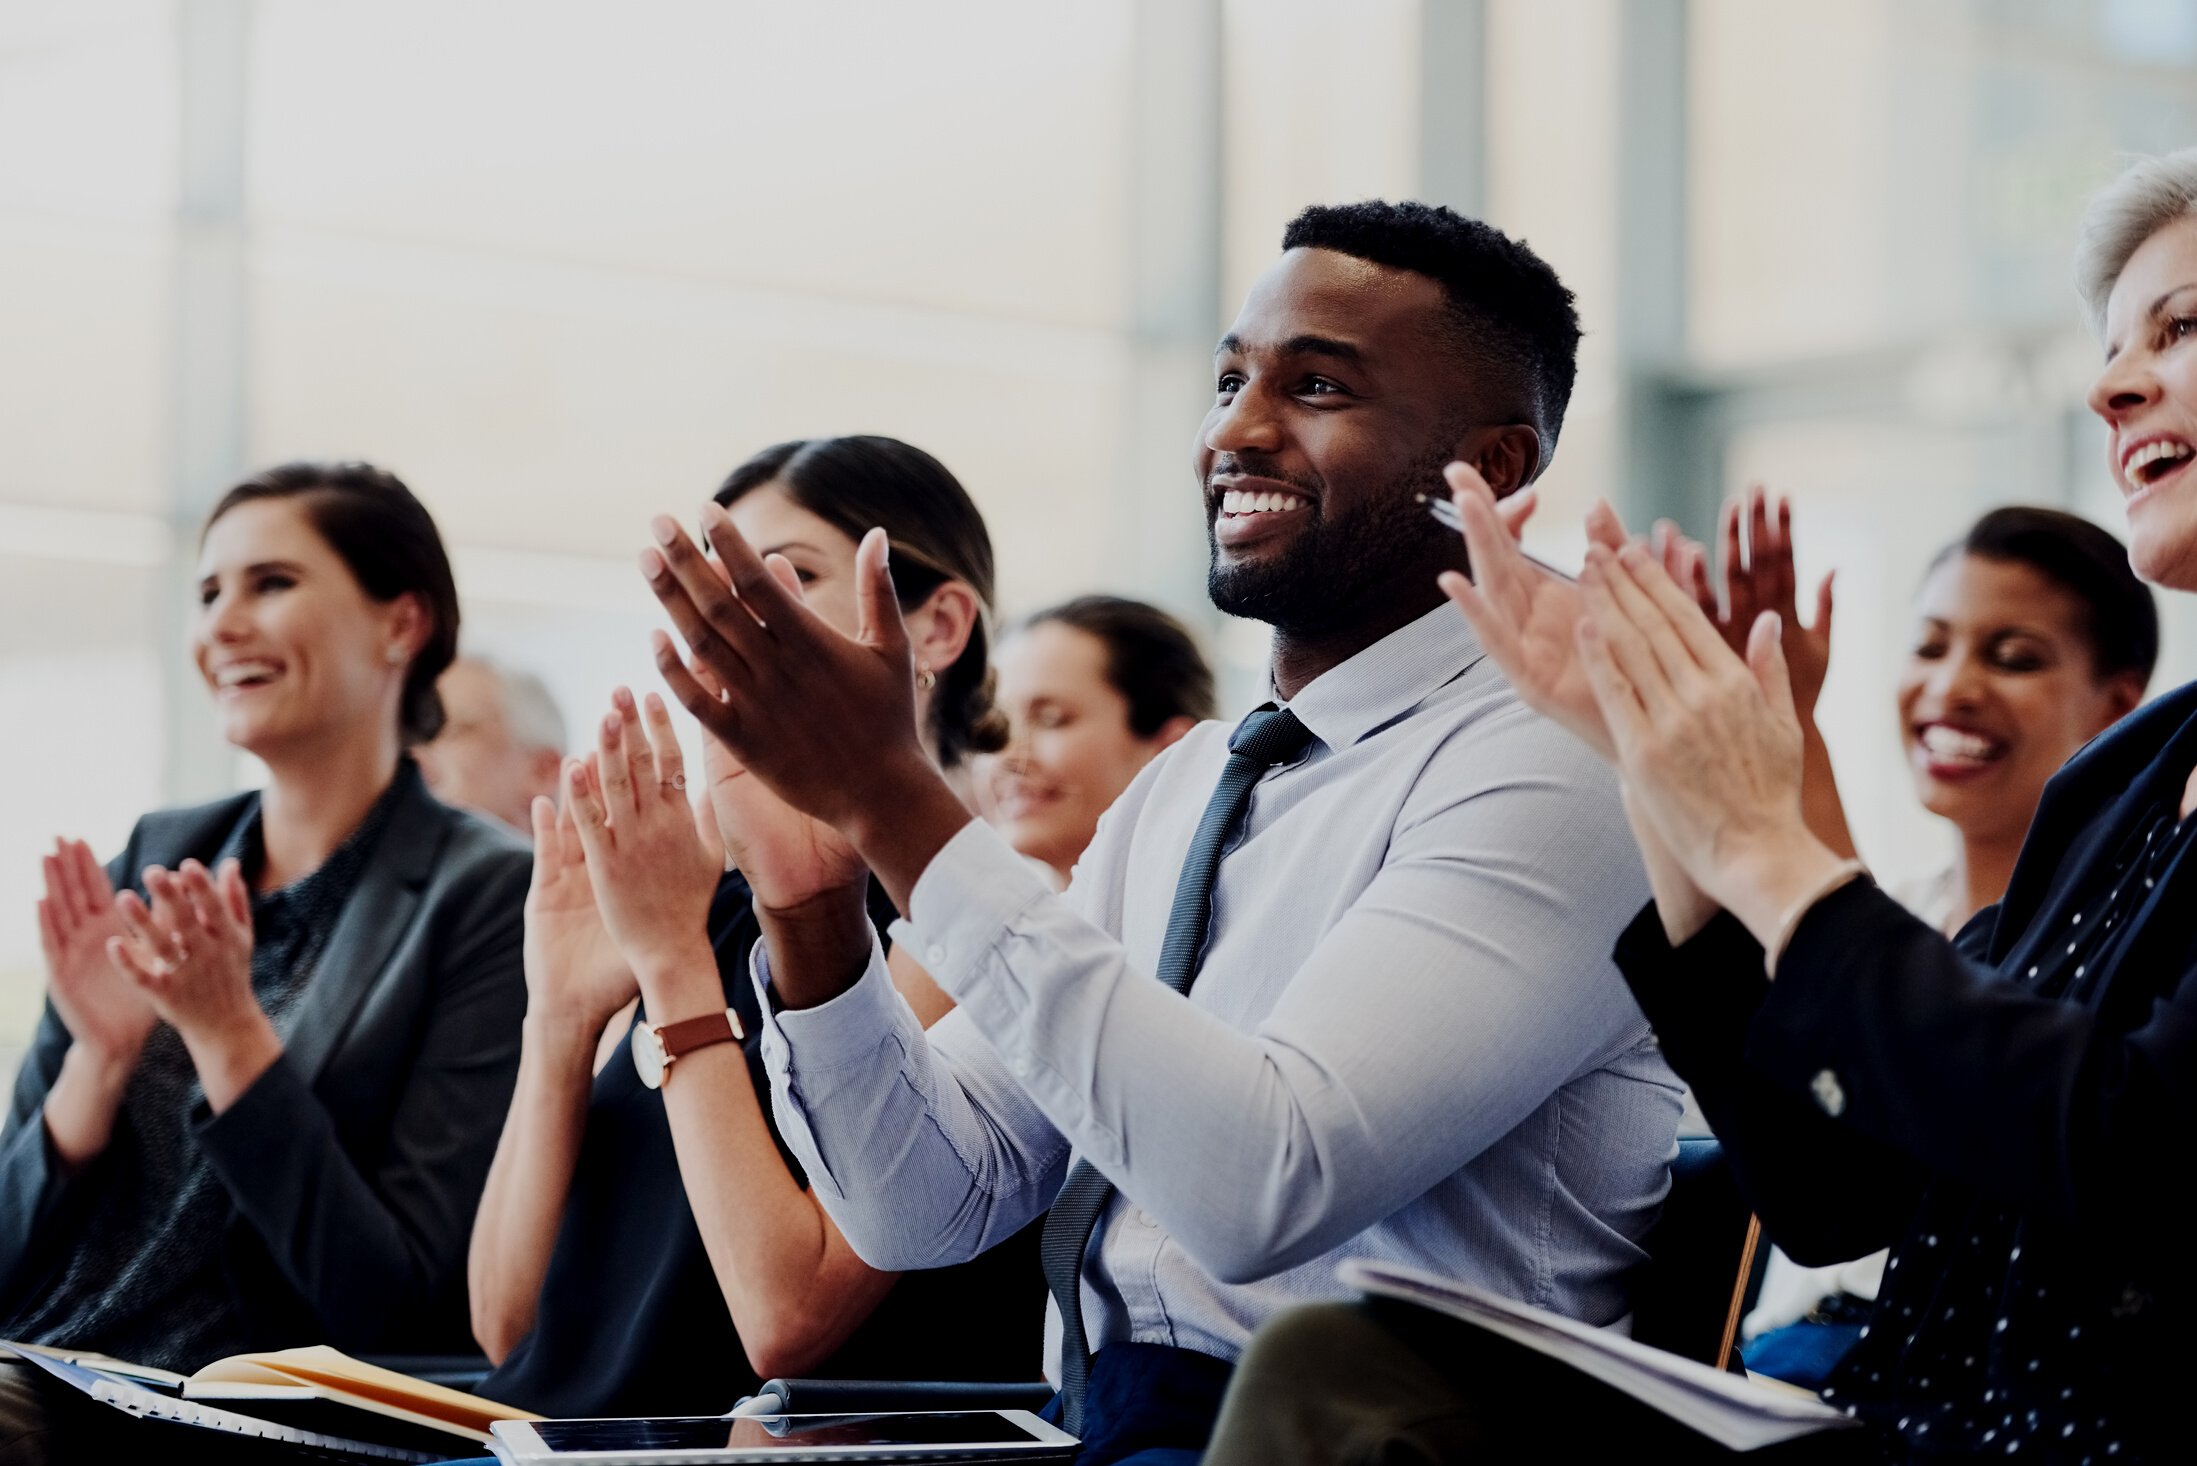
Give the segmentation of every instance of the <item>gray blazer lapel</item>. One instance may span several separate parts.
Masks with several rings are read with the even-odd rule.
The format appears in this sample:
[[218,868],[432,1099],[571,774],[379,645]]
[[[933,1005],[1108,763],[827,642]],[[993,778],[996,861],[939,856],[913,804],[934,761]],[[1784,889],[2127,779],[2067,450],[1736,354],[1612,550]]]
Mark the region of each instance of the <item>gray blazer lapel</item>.
[[394,809],[356,889],[336,925],[298,1007],[284,1046],[290,1063],[307,1086],[314,1084],[366,998],[383,978],[390,955],[411,925],[448,833],[447,813],[428,793],[408,762],[397,775],[412,782]]

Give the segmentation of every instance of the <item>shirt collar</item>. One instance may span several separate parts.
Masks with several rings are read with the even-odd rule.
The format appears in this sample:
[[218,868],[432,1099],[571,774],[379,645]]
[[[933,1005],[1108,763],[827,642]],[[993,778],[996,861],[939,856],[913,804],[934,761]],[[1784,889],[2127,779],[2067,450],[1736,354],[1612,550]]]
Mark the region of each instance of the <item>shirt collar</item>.
[[1330,751],[1348,747],[1420,706],[1433,692],[1459,677],[1485,655],[1463,614],[1446,601],[1314,679],[1285,704]]

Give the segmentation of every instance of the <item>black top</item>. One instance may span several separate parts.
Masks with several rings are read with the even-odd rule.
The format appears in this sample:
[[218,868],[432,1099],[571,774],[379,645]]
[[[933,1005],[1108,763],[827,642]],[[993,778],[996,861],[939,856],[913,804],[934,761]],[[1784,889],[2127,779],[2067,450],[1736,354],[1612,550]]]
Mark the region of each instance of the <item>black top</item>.
[[[688,1203],[660,1093],[646,1089],[622,1046],[595,1077],[582,1145],[531,1331],[479,1387],[480,1395],[561,1417],[721,1413],[760,1382],[747,1361]],[[874,1312],[813,1375],[825,1378],[1032,1381],[1040,1376],[1044,1296],[1033,1225],[969,1264],[902,1275]],[[724,877],[711,906],[709,928],[727,1001],[742,1019],[749,1072],[782,1162],[805,1189],[807,1177],[778,1133],[759,1041],[763,1026],[748,962],[760,935],[746,882],[735,872]],[[881,933],[894,917],[892,905],[873,881],[869,915]]]
[[1824,1394],[1872,1424],[1895,1460],[1999,1458],[2095,1463],[2179,1459],[2187,1312],[2197,1259],[2187,1240],[2184,1165],[2197,1096],[2197,824],[2178,818],[2184,785],[2197,761],[2197,686],[2172,693],[2086,749],[2048,787],[2005,898],[1948,942],[1866,882],[1834,892],[1802,921],[1772,983],[1763,978],[1761,949],[1728,914],[1673,953],[1650,910],[1620,940],[1618,959],[1679,1073],[1692,1084],[1773,1239],[1806,1265],[1893,1248],[1872,1320]]
[[[78,1172],[61,1169],[40,1115],[71,1039],[49,1004],[19,1075],[0,1158],[0,1332],[86,1346],[188,1371],[222,1353],[324,1340],[354,1352],[452,1352],[468,1338],[463,1284],[466,1241],[515,1075],[524,992],[519,954],[529,857],[509,834],[435,802],[408,760],[356,832],[311,876],[254,900],[253,985],[284,1043],[284,1055],[221,1115],[211,1114],[172,1029],[157,1028],[127,1092],[110,1145]],[[146,815],[108,871],[117,885],[133,885],[144,866],[239,856],[256,865],[260,798],[250,793],[201,807]]]

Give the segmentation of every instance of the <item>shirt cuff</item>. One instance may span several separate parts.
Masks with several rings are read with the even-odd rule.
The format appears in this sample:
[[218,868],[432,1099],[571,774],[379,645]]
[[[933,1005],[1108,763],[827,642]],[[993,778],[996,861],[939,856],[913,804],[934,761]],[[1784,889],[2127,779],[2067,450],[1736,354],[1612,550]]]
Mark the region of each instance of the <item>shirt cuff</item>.
[[896,1017],[906,1010],[891,980],[883,949],[873,929],[869,962],[855,984],[826,1002],[801,1009],[784,1009],[772,995],[767,943],[757,942],[752,949],[751,970],[762,1014],[764,1055],[773,1073],[788,1072],[794,1067],[818,1073],[874,1064],[879,1044],[894,1031]]
[[974,819],[943,846],[923,872],[911,894],[909,916],[891,926],[892,937],[918,959],[934,982],[951,996],[961,1000],[986,967],[985,958],[994,951],[1005,932],[1031,905],[1056,893],[989,825]]

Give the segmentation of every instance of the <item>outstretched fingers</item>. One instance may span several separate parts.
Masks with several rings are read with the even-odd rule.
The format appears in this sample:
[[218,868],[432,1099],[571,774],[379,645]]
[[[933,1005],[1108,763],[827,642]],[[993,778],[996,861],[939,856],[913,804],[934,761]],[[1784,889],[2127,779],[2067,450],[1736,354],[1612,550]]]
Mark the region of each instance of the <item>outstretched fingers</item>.
[[651,647],[659,673],[672,696],[696,718],[710,735],[730,748],[739,740],[740,723],[728,699],[723,695],[721,683],[698,658],[691,665],[681,654],[677,645],[667,633],[657,630],[651,632]]
[[1619,555],[1619,568],[1661,615],[1662,622],[1685,647],[1693,663],[1704,668],[1714,667],[1730,653],[1725,641],[1694,600],[1662,566],[1632,555]]
[[1589,686],[1619,752],[1636,747],[1648,723],[1639,693],[1613,652],[1600,624],[1591,617],[1582,619],[1575,634],[1575,647]]
[[1674,696],[1670,671],[1651,643],[1642,613],[1651,609],[1618,565],[1618,558],[1602,546],[1592,546],[1579,583],[1588,618],[1595,626],[1606,656],[1623,672],[1626,682],[1643,705],[1655,705]]
[[743,650],[761,652],[763,629],[737,596],[724,572],[712,564],[679,525],[668,516],[658,516],[650,522],[656,546],[640,552],[640,569],[687,647],[729,681],[744,681],[751,675]]
[[592,759],[607,822],[614,827],[630,815],[634,808],[634,794],[624,744],[624,728],[621,713],[615,707],[603,717],[598,733],[598,747]]
[[1797,716],[1788,667],[1782,648],[1782,618],[1777,612],[1766,612],[1759,616],[1751,629],[1747,645],[1746,662],[1769,705],[1782,718],[1789,721]]
[[585,761],[574,759],[567,762],[564,775],[565,805],[585,856],[597,864],[610,853],[613,835],[602,799],[596,789],[596,771]]
[[862,643],[913,667],[903,615],[890,573],[888,536],[882,528],[873,527],[863,537],[857,549],[856,564],[858,638]]
[[642,708],[648,745],[651,749],[660,795],[664,799],[683,803],[688,782],[684,767],[684,754],[670,719],[667,706],[659,695],[652,693],[643,699]]
[[619,723],[619,744],[627,769],[636,809],[645,805],[657,794],[661,776],[657,764],[656,751],[642,730],[639,706],[629,688],[621,686],[614,690],[613,701]]

